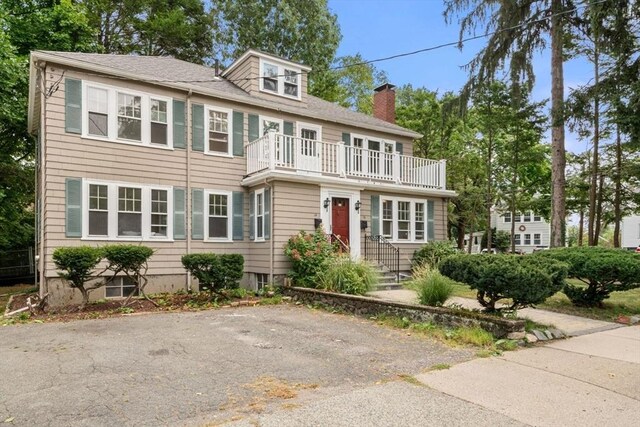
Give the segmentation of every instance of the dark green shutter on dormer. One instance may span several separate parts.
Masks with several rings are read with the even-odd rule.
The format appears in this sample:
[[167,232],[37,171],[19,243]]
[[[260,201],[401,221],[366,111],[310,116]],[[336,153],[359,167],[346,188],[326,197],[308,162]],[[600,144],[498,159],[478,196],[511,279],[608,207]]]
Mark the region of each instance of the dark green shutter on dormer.
[[248,142],[252,142],[259,138],[260,137],[259,132],[259,115],[249,114],[248,117]]
[[271,189],[265,189],[264,192],[264,239],[269,241],[271,234]]
[[233,111],[233,156],[244,156],[244,113],[237,111]]
[[[293,151],[295,144],[293,138],[285,138],[284,148],[285,160],[289,165],[293,160]],[[294,126],[292,122],[285,121],[283,124],[283,134],[287,136],[294,137]]]
[[186,148],[186,135],[185,116],[186,118],[185,109],[185,103],[184,101],[173,99],[173,147],[182,149]]
[[192,147],[193,151],[204,152],[204,106],[197,104],[192,104]]
[[66,178],[65,183],[65,233],[66,237],[82,237],[82,179],[78,178]]
[[243,214],[244,204],[244,192],[233,192],[232,196],[233,202],[233,207],[232,236],[233,240],[244,240],[243,229],[243,222],[244,218]]
[[176,240],[182,240],[186,239],[186,192],[185,188],[177,187],[173,187],[173,218],[174,216],[173,225],[173,238]]
[[428,200],[427,203],[427,240],[430,241],[435,240],[435,204],[433,200]]
[[81,80],[66,78],[65,81],[65,131],[69,133],[82,134],[82,84]]
[[395,149],[400,155],[404,155],[403,148],[403,144],[399,142],[396,142],[396,149]]
[[371,235],[376,236],[380,234],[380,195],[371,195]]
[[204,240],[204,193],[203,189],[194,188],[192,191],[192,238],[196,240]]

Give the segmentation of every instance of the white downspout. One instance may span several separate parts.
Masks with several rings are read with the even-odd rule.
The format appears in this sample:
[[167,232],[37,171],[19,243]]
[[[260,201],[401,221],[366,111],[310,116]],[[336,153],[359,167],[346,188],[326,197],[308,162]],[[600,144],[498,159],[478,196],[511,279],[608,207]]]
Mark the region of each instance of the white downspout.
[[[191,142],[193,137],[192,132],[191,119],[191,104],[192,90],[190,89],[187,95],[185,127],[187,125],[186,151],[186,182],[185,201],[186,207],[185,212],[186,236],[186,253],[191,254],[191,220],[192,214],[191,209],[191,181],[190,176]],[[186,286],[188,292],[192,292],[192,279],[191,274],[187,273]]]

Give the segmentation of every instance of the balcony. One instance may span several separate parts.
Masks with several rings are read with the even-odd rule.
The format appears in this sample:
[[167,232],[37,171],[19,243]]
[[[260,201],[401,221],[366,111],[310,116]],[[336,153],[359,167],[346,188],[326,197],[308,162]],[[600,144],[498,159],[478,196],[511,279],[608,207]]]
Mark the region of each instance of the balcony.
[[271,132],[247,144],[246,148],[248,177],[264,171],[287,172],[302,175],[339,178],[353,181],[394,184],[402,186],[441,190],[446,190],[446,160],[432,160],[402,155],[396,152],[384,152],[349,146],[342,142],[336,143],[306,139]]

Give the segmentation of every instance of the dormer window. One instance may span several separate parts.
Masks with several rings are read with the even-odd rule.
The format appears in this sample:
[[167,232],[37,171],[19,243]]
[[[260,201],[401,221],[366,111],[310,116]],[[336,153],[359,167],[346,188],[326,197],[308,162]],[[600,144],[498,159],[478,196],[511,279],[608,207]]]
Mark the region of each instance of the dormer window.
[[290,66],[264,60],[260,60],[261,73],[260,90],[264,92],[270,93],[289,98],[300,99],[301,87],[300,89],[301,77],[301,70]]

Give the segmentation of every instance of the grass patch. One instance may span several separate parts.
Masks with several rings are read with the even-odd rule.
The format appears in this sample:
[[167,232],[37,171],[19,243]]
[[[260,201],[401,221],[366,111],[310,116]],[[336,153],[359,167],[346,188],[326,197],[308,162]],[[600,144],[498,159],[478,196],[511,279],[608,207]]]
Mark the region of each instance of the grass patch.
[[551,328],[555,328],[555,326],[553,325],[547,325],[539,323],[527,318],[522,318],[525,322],[525,330],[526,332],[530,332],[535,329],[538,330],[545,330]]
[[[560,292],[547,299],[544,303],[536,306],[541,309],[589,318],[598,320],[613,321],[620,316],[635,316],[640,315],[640,288],[617,292],[612,292],[609,299],[604,300],[602,308],[598,307],[582,307],[574,306],[564,294]],[[570,284],[582,286],[580,281],[573,279],[567,280]]]
[[451,366],[451,365],[443,363],[439,364],[432,365],[429,369],[430,371],[445,370],[449,369]]
[[260,299],[259,304],[262,305],[277,305],[281,303],[282,303],[282,296],[280,295],[274,295],[276,296],[268,297],[264,297]]
[[426,386],[415,377],[407,374],[399,374],[398,377],[402,380],[413,385],[423,387]]
[[419,323],[415,323],[405,317],[387,316],[379,316],[372,319],[381,325],[398,329],[404,329],[420,335],[425,336],[450,345],[456,346],[460,345],[498,350],[494,345],[495,337],[490,333],[478,327],[468,327],[448,328],[428,322]]

